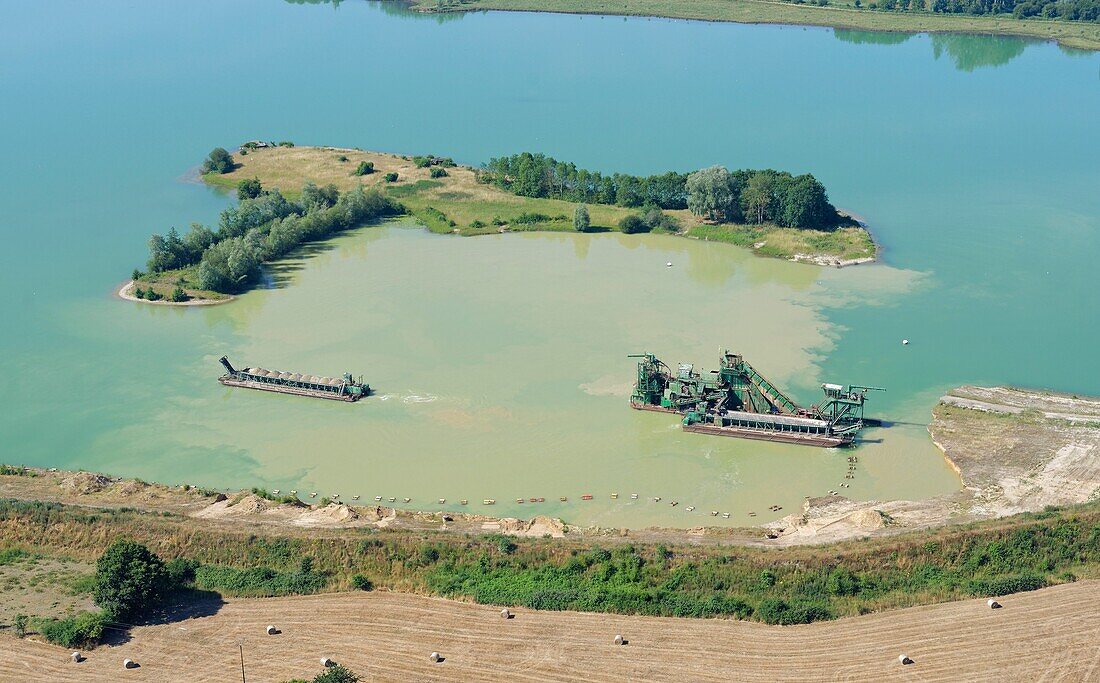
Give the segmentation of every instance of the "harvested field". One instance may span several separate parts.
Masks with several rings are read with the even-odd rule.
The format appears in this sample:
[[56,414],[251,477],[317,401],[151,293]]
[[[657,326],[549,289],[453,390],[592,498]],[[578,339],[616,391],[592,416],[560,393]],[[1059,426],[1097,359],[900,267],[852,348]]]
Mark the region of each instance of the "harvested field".
[[[802,626],[776,627],[737,621],[670,619],[577,613],[519,611],[513,619],[502,619],[497,608],[393,593],[357,593],[257,600],[230,600],[213,616],[134,629],[126,643],[89,652],[87,661],[74,665],[63,648],[0,637],[0,681],[232,681],[241,675],[237,642],[243,643],[248,681],[277,681],[319,673],[319,659],[324,655],[372,680],[491,681],[623,681],[922,680],[1083,681],[1100,679],[1100,621],[1094,617],[1100,582],[1090,580],[1002,598],[1003,609],[989,610],[984,600],[972,600]],[[141,668],[123,671],[123,658],[135,659]],[[437,650],[446,660],[434,665],[427,655]],[[915,663],[902,667],[897,657],[904,652]],[[265,634],[268,623],[283,631],[274,637]],[[614,635],[622,633],[628,644],[614,646]]]

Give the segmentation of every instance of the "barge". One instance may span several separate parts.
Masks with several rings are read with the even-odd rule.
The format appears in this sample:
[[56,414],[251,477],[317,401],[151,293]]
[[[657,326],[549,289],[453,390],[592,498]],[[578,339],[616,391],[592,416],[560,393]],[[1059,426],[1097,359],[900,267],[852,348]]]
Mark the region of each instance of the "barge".
[[345,373],[342,378],[334,378],[268,370],[257,367],[247,367],[241,370],[235,368],[224,355],[220,360],[227,372],[217,379],[224,385],[295,395],[351,402],[357,401],[370,393],[370,386],[363,382],[361,376],[356,382],[350,373]]
[[850,446],[864,426],[880,424],[877,420],[865,418],[863,410],[867,392],[882,389],[853,385],[823,384],[824,399],[818,404],[803,408],[766,379],[739,355],[726,350],[720,355],[719,370],[703,373],[697,372],[692,364],[679,364],[675,373],[664,363],[649,353],[632,356],[638,358],[637,379],[630,401],[631,407],[641,410],[674,413],[682,416],[682,429],[690,432],[827,447]]

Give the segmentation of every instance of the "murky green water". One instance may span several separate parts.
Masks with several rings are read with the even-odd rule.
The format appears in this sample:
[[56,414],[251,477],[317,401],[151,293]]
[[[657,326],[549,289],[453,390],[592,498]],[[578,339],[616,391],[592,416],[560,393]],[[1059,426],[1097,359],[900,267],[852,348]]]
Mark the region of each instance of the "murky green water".
[[[778,503],[788,510],[844,481],[844,457],[830,451],[682,434],[668,416],[630,411],[625,403],[638,350],[713,367],[719,345],[729,345],[805,403],[816,399],[821,380],[885,385],[870,411],[896,423],[867,433],[852,497],[921,497],[959,486],[924,432],[930,407],[943,389],[962,382],[1010,383],[1100,394],[1100,366],[1093,352],[1100,323],[1095,263],[1100,259],[1100,58],[1041,44],[985,37],[899,37],[815,29],[739,26],[622,18],[479,14],[437,23],[350,1],[336,8],[255,1],[95,6],[55,1],[17,7],[0,28],[0,90],[5,102],[0,191],[4,203],[0,365],[8,384],[1,400],[3,461],[94,469],[173,482],[414,498],[413,506],[496,497],[495,513],[532,514],[514,498],[546,497],[538,511],[605,525],[699,524],[710,510],[731,511],[730,525]],[[523,149],[541,150],[596,168],[642,173],[716,163],[811,170],[826,183],[835,202],[866,215],[885,248],[883,265],[837,271],[753,258],[736,248],[665,237],[510,235],[463,240],[392,225],[342,237],[321,255],[291,265],[293,286],[252,293],[227,306],[196,310],[127,305],[109,293],[142,260],[147,233],[215,218],[228,200],[186,179],[188,170],[212,146],[256,137],[450,155],[469,163]],[[223,352],[239,363],[318,373],[363,372],[380,395],[353,406],[222,388],[215,381]]]

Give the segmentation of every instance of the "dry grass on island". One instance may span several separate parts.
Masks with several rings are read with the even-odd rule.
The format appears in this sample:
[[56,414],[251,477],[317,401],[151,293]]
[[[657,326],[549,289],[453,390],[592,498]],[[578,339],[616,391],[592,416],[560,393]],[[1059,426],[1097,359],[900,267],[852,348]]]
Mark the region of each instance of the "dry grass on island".
[[[410,156],[331,147],[275,146],[232,155],[237,168],[226,174],[204,174],[206,182],[232,189],[242,180],[257,177],[265,188],[279,188],[286,196],[294,197],[305,182],[334,185],[343,192],[361,185],[378,188],[400,203],[433,232],[458,234],[465,236],[527,230],[573,231],[573,215],[576,203],[563,200],[520,196],[477,181],[474,169],[462,165],[445,169],[447,176],[432,178],[432,167],[418,168]],[[832,265],[874,260],[875,246],[867,230],[859,226],[827,231],[796,229],[767,224],[707,224],[686,210],[665,210],[680,223],[680,235],[747,246],[762,255]],[[616,231],[621,219],[637,213],[639,209],[596,203],[587,205],[594,231]],[[374,173],[362,177],[351,174],[362,161],[374,164]],[[544,216],[549,219],[523,223],[514,220],[523,214]],[[398,173],[398,181],[391,183],[384,180],[387,173]]]

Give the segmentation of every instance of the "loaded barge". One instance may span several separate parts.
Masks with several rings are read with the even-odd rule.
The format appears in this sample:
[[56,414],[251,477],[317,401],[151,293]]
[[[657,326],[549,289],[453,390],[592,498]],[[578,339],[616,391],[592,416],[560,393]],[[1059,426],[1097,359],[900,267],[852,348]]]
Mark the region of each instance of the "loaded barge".
[[696,372],[692,364],[680,364],[674,374],[667,365],[649,353],[632,356],[638,359],[637,380],[629,403],[634,409],[682,414],[682,427],[685,431],[826,447],[850,446],[864,426],[877,425],[879,421],[863,417],[863,408],[867,392],[878,388],[849,385],[823,384],[824,400],[807,408],[801,407],[766,379],[740,356],[727,350],[720,355],[719,370],[706,373]]
[[350,373],[345,373],[342,378],[334,378],[267,370],[263,368],[250,367],[239,370],[235,369],[224,355],[220,360],[227,372],[217,379],[224,385],[295,395],[353,402],[370,394],[370,386],[362,381],[362,376],[356,382]]

